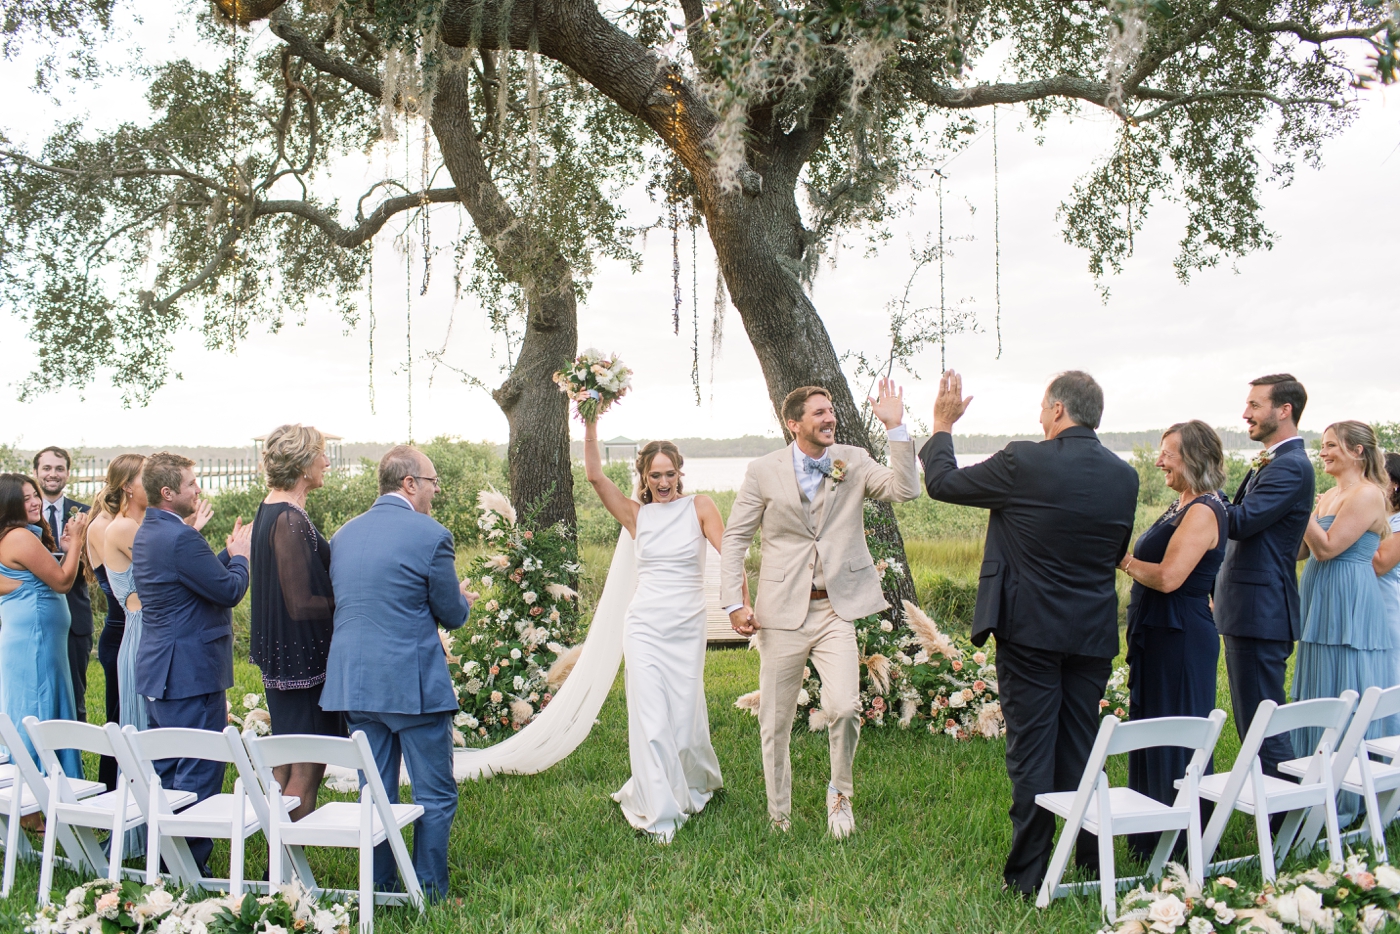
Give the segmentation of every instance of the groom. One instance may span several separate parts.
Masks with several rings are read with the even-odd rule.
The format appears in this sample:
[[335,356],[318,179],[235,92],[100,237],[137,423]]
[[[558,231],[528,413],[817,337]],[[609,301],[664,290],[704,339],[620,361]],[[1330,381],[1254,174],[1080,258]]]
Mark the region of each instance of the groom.
[[[878,399],[871,400],[873,413],[887,428],[892,469],[877,462],[861,447],[835,444],[836,413],[827,390],[813,385],[795,389],[783,400],[782,417],[794,443],[750,463],[732,509],[722,544],[721,599],[737,633],[756,636],[761,659],[759,717],[769,814],[774,830],[790,830],[791,793],[790,736],[805,667],[810,657],[822,680],[821,707],[828,714],[831,774],[827,797],[829,833],[840,840],[854,830],[852,765],[860,728],[858,650],[852,621],[888,609],[875,565],[866,546],[863,522],[863,499],[906,502],[920,495],[912,440],[903,424],[902,392],[890,380],[881,380]],[[745,556],[756,530],[762,529],[762,549],[757,601],[762,621],[747,604],[743,592]]]

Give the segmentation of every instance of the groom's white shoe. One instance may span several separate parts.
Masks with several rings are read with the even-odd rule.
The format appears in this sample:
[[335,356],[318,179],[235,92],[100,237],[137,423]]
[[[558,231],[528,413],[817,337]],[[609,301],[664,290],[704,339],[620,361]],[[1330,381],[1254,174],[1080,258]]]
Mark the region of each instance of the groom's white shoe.
[[855,821],[850,798],[839,792],[829,791],[827,796],[828,822],[829,833],[836,839],[843,839],[851,835],[855,828]]

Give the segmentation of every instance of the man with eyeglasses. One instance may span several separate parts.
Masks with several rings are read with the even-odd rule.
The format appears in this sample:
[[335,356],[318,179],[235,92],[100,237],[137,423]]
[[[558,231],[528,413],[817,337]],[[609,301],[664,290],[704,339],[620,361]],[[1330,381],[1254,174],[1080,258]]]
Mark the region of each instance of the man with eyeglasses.
[[[365,732],[386,790],[397,798],[401,757],[406,760],[412,779],[413,801],[425,810],[414,826],[413,868],[428,900],[444,898],[448,890],[447,842],[458,799],[452,768],[451,718],[458,707],[437,628],[456,629],[464,624],[476,595],[455,574],[455,544],[451,532],[428,515],[440,486],[432,460],[410,446],[399,445],[385,454],[378,467],[379,497],[369,511],[347,522],[332,539],[330,575],[335,599],[334,628],[320,704],[325,711],[344,711],[348,730]],[[393,889],[397,866],[387,842],[375,848],[374,874],[375,887],[381,891]]]

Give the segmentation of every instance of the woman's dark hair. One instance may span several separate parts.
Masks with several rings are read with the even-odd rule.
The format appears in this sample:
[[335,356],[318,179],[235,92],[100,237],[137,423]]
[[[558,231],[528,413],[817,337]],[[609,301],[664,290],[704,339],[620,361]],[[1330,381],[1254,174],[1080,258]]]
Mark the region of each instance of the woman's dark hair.
[[[41,495],[37,482],[27,475],[16,473],[0,473],[0,539],[16,528],[26,528],[30,525],[24,502],[26,484],[32,487],[37,495]],[[39,523],[43,543],[49,551],[56,551],[57,547],[47,523],[41,516]]]
[[[647,475],[657,454],[664,454],[671,460],[679,475],[683,462],[683,458],[675,444],[669,440],[647,442],[641,449],[634,464],[638,474],[638,498],[643,505],[652,503],[651,492],[647,483]],[[678,497],[683,494],[683,480],[678,476],[675,493]]]
[[[1391,452],[1385,455],[1384,464],[1385,470],[1392,483],[1400,485],[1400,453]],[[1400,486],[1389,495],[1389,502],[1392,512],[1400,512]]]

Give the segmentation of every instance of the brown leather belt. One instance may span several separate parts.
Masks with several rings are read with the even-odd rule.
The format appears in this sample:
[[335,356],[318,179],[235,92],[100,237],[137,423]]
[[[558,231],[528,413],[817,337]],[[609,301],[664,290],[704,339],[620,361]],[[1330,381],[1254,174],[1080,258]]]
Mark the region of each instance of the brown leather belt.
[[825,590],[812,589],[810,596],[810,600],[819,600],[828,599],[828,592]]

